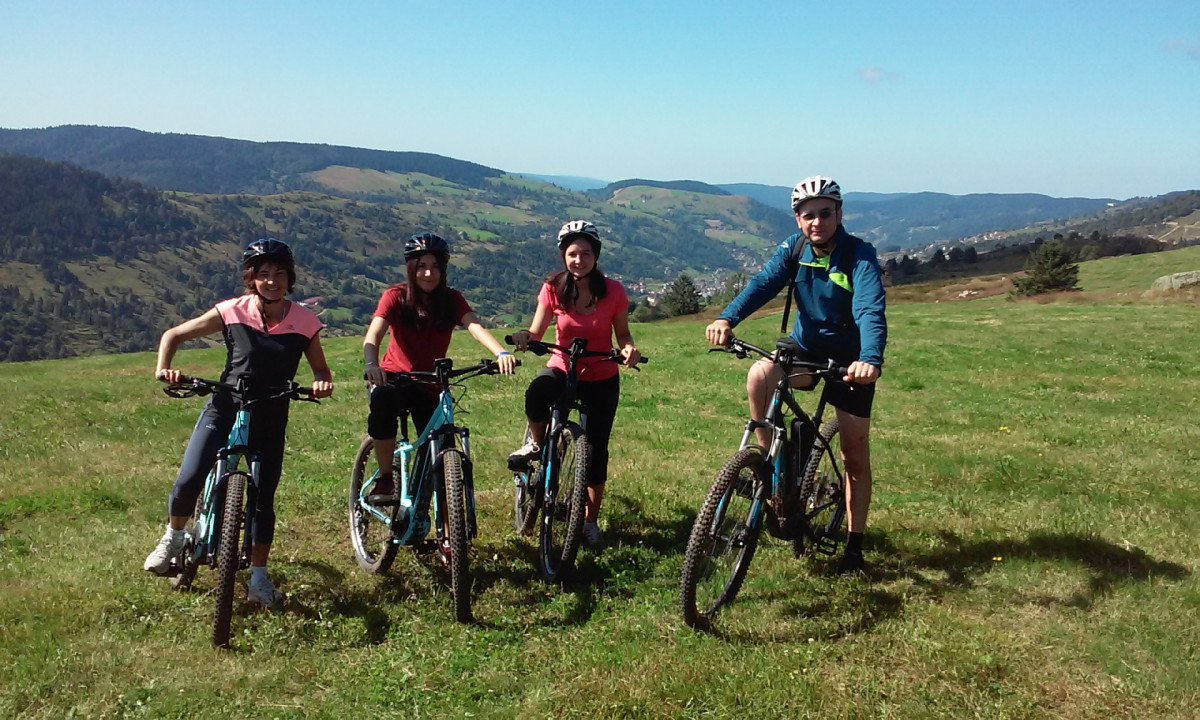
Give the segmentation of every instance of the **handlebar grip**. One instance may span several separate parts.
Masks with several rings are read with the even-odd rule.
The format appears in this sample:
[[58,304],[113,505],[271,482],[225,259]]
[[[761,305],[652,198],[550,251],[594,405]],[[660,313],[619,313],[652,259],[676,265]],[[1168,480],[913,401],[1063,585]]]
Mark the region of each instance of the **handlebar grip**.
[[503,339],[506,344],[512,345],[514,344],[513,337],[511,334],[509,335],[505,335]]

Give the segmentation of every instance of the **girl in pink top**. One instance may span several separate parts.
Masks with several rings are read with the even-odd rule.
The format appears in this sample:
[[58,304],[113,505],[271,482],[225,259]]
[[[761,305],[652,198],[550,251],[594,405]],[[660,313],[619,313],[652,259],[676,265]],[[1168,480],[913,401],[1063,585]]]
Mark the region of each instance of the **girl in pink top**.
[[[614,335],[624,365],[634,368],[641,356],[634,343],[628,324],[628,300],[623,285],[605,277],[596,263],[602,245],[597,230],[592,223],[576,220],[567,223],[559,231],[557,244],[564,263],[564,269],[548,277],[539,292],[537,309],[529,329],[513,333],[513,342],[518,350],[525,350],[530,340],[541,340],[552,319],[556,323],[555,344],[567,346],[577,337],[586,338],[588,351],[613,350]],[[584,537],[593,546],[601,541],[597,522],[607,476],[609,438],[619,400],[619,373],[615,364],[599,358],[584,358],[578,364],[578,396],[588,407],[586,430],[591,452]],[[566,378],[566,361],[561,352],[555,351],[545,369],[531,383],[526,393],[525,408],[531,441],[509,457],[510,464],[525,462],[539,455],[550,417],[550,406],[561,391]]]

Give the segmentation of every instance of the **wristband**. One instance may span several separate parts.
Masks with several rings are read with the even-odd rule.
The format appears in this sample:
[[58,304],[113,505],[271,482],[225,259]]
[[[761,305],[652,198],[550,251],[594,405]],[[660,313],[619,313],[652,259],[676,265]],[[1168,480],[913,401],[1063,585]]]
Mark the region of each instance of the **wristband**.
[[501,356],[510,355],[512,354],[510,352],[505,350],[505,351],[498,352],[496,356],[498,360]]

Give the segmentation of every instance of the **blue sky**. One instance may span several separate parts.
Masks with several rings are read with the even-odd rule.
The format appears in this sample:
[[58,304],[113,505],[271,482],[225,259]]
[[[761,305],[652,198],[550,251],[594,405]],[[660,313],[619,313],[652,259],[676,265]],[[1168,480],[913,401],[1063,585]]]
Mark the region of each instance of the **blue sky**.
[[1130,2],[767,2],[763,3],[629,2],[76,2],[9,0],[0,6],[0,128],[22,128],[72,124],[127,126],[144,130],[432,152],[515,172],[587,176],[609,181],[634,177],[790,185],[809,174],[831,174],[847,191],[1034,192],[1052,195],[1126,198],[1200,187],[1200,4],[1197,0]]

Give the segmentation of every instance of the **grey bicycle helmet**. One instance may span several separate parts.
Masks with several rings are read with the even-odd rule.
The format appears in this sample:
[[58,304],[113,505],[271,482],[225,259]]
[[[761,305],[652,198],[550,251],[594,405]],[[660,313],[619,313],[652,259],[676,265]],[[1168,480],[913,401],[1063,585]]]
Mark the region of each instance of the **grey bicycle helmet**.
[[568,222],[561,227],[557,236],[557,245],[560,253],[564,251],[569,244],[578,239],[585,239],[590,242],[596,255],[599,255],[602,243],[596,226],[590,222],[582,220],[574,220]]
[[450,250],[448,242],[440,236],[429,232],[424,232],[412,235],[406,242],[404,249],[404,257],[407,261],[426,253],[431,253],[438,257],[444,262],[449,262]]
[[794,187],[791,196],[791,203],[794,211],[798,210],[799,206],[808,200],[816,198],[828,198],[835,201],[838,206],[842,206],[842,197],[839,185],[832,178],[821,176],[812,176],[803,180]]

